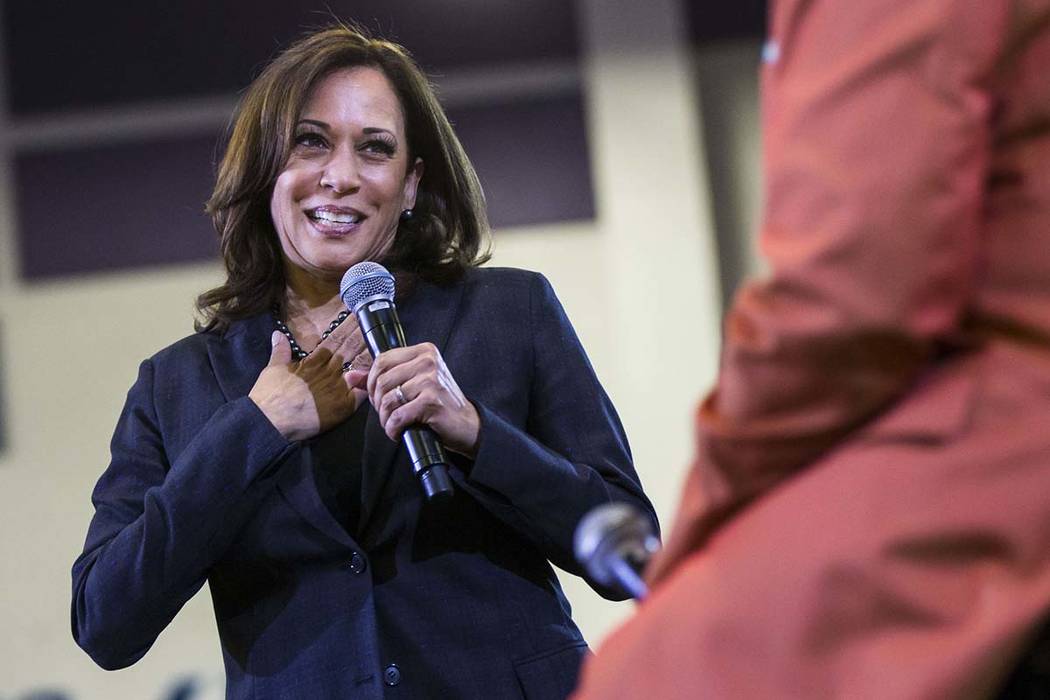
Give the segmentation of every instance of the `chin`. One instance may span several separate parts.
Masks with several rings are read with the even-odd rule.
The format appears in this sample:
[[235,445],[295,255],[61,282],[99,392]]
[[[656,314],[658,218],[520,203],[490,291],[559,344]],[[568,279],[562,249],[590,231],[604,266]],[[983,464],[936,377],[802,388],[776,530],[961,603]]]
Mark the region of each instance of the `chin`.
[[371,245],[364,249],[360,246],[345,245],[327,245],[312,247],[302,251],[302,255],[297,263],[289,262],[311,276],[319,279],[339,281],[346,270],[355,264],[367,260],[379,260],[386,250],[376,250]]
[[368,254],[354,251],[330,252],[326,255],[320,255],[311,261],[314,274],[321,275],[327,277],[334,275],[342,275],[348,268],[357,263],[368,258],[364,256]]

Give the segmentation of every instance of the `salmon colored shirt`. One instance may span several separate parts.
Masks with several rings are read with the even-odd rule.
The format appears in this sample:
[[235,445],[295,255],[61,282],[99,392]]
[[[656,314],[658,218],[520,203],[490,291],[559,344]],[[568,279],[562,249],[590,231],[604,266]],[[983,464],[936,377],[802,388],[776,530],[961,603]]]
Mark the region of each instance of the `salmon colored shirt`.
[[697,450],[671,535],[648,573],[655,593],[587,666],[578,698],[984,698],[1010,671],[1037,622],[1050,611],[1050,0],[773,0],[761,79],[765,198],[759,242],[772,272],[742,288],[727,317],[719,379],[697,411]]

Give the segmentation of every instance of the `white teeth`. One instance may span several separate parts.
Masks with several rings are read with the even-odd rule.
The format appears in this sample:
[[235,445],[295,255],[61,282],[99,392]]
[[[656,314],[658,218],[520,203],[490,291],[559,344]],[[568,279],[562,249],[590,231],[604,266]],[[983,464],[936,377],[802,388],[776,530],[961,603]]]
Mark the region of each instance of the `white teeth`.
[[314,211],[313,218],[329,222],[343,224],[348,224],[357,223],[360,219],[358,215],[331,212],[327,211]]

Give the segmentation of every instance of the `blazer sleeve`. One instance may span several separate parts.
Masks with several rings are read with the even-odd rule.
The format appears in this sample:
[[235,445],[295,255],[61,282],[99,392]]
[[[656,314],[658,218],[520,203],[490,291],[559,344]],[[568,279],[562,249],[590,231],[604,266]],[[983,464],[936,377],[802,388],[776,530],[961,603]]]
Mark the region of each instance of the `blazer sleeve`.
[[740,290],[726,318],[718,386],[699,406],[697,455],[671,542],[662,562],[698,545],[734,510],[814,459],[904,393],[959,328],[979,270],[980,226],[990,155],[995,100],[990,85],[1009,24],[1009,1],[905,0],[847,3],[824,0],[788,0],[772,3],[770,35],[763,57],[762,93],[765,200],[759,239],[772,273]]
[[141,364],[137,381],[131,389],[111,443],[111,462],[94,489],[92,500],[96,511],[89,526],[84,551],[72,566],[72,629],[75,640],[104,669],[127,667],[142,657],[185,602],[201,588],[211,565],[220,556],[275,479],[267,479],[293,448],[246,396],[220,406],[170,465],[155,409],[153,361],[147,360]]
[[[530,381],[528,422],[524,430],[475,400],[482,421],[478,451],[462,486],[493,513],[538,547],[550,561],[568,572],[585,576],[573,555],[573,534],[580,519],[592,508],[613,501],[630,502],[649,517],[658,532],[656,513],[644,493],[634,468],[626,436],[611,401],[600,384],[576,334],[547,280],[538,274],[531,277],[528,322],[533,361]],[[611,599],[624,596],[588,581],[602,595]]]

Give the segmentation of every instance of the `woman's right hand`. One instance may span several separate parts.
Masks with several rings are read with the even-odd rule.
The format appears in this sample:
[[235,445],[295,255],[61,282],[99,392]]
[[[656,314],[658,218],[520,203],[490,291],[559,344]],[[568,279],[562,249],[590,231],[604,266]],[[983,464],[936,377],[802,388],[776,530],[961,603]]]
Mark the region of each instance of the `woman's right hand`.
[[290,441],[304,440],[326,431],[349,417],[367,397],[366,392],[352,387],[348,381],[348,373],[343,372],[344,363],[353,360],[357,369],[357,363],[371,360],[365,352],[363,339],[354,319],[350,318],[319,344],[310,355],[298,362],[293,362],[289,340],[279,331],[273,332],[271,356],[248,395],[283,436]]

